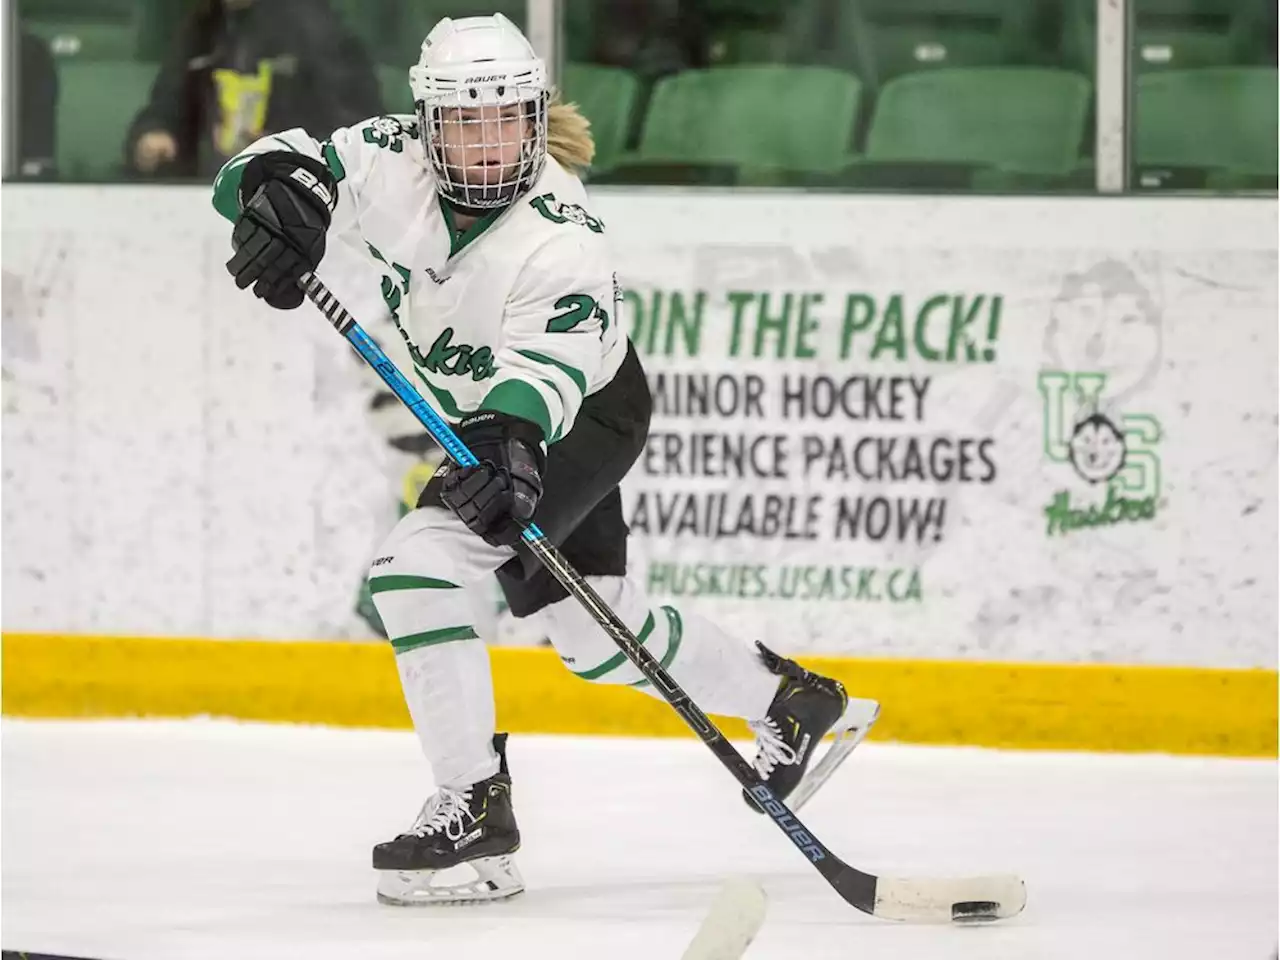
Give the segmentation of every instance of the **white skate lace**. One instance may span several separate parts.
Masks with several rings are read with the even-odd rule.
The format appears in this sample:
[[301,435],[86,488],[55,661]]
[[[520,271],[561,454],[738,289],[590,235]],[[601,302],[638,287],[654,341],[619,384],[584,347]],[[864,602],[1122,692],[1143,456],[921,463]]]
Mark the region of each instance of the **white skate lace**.
[[469,804],[471,796],[471,788],[460,791],[443,788],[427,800],[408,833],[421,837],[430,836],[442,832],[452,840],[460,839],[464,830],[464,820],[474,820],[470,813]]
[[761,779],[767,779],[778,764],[789,765],[797,761],[796,751],[784,741],[779,727],[771,717],[758,721],[749,721],[748,726],[755,732],[757,753],[753,765]]

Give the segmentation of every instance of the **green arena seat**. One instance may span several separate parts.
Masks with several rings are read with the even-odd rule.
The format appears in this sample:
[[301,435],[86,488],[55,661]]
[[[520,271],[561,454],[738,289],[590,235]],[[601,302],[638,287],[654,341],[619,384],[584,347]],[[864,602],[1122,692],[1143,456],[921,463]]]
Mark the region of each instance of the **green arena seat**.
[[1031,67],[1008,67],[941,70],[902,75],[883,87],[869,128],[864,161],[877,164],[951,165],[994,168],[1013,173],[1066,177],[1076,164],[1091,97],[1091,83],[1083,76],[1066,71]]
[[1168,186],[1180,171],[1197,171],[1212,176],[1217,186],[1227,186],[1236,181],[1245,186],[1254,181],[1276,184],[1277,160],[1277,69],[1265,67],[1227,67],[1142,74],[1136,83],[1134,158],[1139,186]]
[[58,59],[101,60],[125,60],[134,58],[139,53],[139,32],[137,24],[93,21],[30,19],[23,26],[30,32],[46,41],[53,56]]
[[60,58],[105,59],[129,59],[137,55],[141,30],[151,0],[28,0],[19,0],[18,11],[23,28],[47,41],[54,56]]
[[560,86],[564,101],[576,103],[582,113],[590,122],[596,148],[593,170],[604,171],[612,167],[624,150],[639,92],[639,83],[633,74],[623,69],[583,64],[569,63],[564,66]]
[[[1274,0],[1135,0],[1133,51],[1133,67],[1140,72],[1193,69],[1197,67],[1274,64],[1274,39],[1267,54],[1266,33],[1274,38],[1276,25]],[[1092,73],[1096,62],[1096,0],[1064,0],[1063,42],[1065,62],[1076,69]]]
[[851,139],[860,104],[861,83],[854,75],[823,67],[732,66],[683,72],[662,79],[655,86],[646,116],[637,154],[642,163],[704,164],[798,172],[835,172],[851,161]]
[[1032,29],[1037,5],[1033,0],[850,0],[836,30],[864,32],[863,44],[846,43],[850,49],[860,46],[868,49],[875,63],[858,72],[865,76],[872,71],[880,83],[900,75],[923,70],[1032,63],[1036,56]]

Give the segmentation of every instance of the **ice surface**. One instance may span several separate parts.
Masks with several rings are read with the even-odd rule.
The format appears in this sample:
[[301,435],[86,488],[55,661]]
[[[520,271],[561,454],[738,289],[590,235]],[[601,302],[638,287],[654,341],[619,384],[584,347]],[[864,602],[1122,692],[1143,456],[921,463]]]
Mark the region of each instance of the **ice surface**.
[[516,736],[509,751],[524,844],[518,860],[529,890],[506,904],[440,909],[397,909],[376,904],[368,849],[409,825],[431,784],[413,734],[213,722],[35,722],[5,720],[2,725],[2,892],[0,946],[113,960],[412,958],[678,958],[727,875],[756,876],[769,896],[769,916],[746,958],[982,960],[1268,960],[1277,942],[1277,765],[1273,762],[863,746],[804,811],[804,821],[845,860],[876,873],[945,875],[1013,871],[1028,881],[1029,908],[1018,920],[975,928],[901,926],[866,917],[841,901],[772,825],[746,809],[730,776],[693,740],[606,740]]

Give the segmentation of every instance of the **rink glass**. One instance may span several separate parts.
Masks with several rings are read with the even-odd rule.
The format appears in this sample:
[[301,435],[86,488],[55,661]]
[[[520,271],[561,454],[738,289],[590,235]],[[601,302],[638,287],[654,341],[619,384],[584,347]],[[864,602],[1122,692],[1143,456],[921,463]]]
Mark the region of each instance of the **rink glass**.
[[[414,116],[406,73],[423,38],[437,18],[503,12],[544,52],[558,87],[591,119],[598,155],[589,179],[601,184],[940,192],[1065,193],[1169,191],[1274,192],[1276,185],[1276,5],[1266,0],[1133,0],[1126,17],[1093,0],[738,0],[555,0],[402,3],[397,0],[309,0],[330,8],[332,41],[324,64],[309,63],[305,51],[238,63],[209,64],[210,28],[193,40],[187,5],[165,0],[16,0],[8,5],[11,84],[5,84],[6,178],[81,182],[210,180],[226,153],[271,128],[275,93],[291,70],[319,90],[310,71],[341,68],[366,79],[367,103],[316,107],[309,132],[318,137],[382,111]],[[149,102],[166,57],[181,67],[186,139],[195,145],[181,163],[138,164],[136,121]],[[229,22],[287,15],[287,5],[254,0],[226,0]],[[166,158],[164,138],[151,138],[147,151]]]

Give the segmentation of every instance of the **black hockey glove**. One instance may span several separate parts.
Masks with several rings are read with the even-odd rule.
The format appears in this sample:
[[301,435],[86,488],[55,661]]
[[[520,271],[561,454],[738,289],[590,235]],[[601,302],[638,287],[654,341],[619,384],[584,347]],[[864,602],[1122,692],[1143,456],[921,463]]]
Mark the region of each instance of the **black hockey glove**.
[[317,268],[325,252],[326,234],[337,199],[336,183],[326,164],[294,152],[274,151],[255,156],[244,167],[239,190],[241,209],[233,230],[232,243],[236,253],[226,265],[241,290],[253,284],[255,295],[277,309],[294,309],[302,303],[303,293],[298,284],[301,277]]
[[455,431],[480,462],[478,466],[462,468],[453,467],[443,479],[439,498],[473,531],[493,546],[516,545],[522,532],[516,521],[530,522],[543,491],[542,474],[545,469],[545,457],[541,445],[544,438],[541,429],[532,422],[502,413],[482,411],[465,418]]

